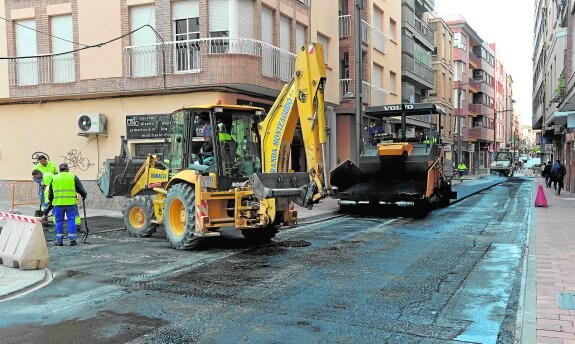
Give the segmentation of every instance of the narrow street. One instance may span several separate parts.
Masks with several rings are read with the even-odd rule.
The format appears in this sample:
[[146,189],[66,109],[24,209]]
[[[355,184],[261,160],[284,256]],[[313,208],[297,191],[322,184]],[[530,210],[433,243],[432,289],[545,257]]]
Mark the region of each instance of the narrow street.
[[231,230],[221,237],[200,243],[191,251],[178,251],[170,247],[162,231],[147,239],[131,238],[123,231],[108,230],[121,227],[121,219],[101,219],[88,244],[75,247],[49,247],[54,280],[48,286],[18,298],[2,302],[0,334],[3,343],[37,342],[40,337],[43,343],[117,343],[266,342],[279,342],[420,343],[510,343],[517,335],[524,253],[531,220],[532,178],[514,178],[446,208],[435,210],[423,219],[386,216],[343,216],[281,231],[271,244],[255,247],[248,246],[241,235]]

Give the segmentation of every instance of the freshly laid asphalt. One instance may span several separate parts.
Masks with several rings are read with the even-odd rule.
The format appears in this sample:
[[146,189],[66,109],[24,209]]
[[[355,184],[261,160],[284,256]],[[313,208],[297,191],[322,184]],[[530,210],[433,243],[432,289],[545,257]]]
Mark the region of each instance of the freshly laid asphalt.
[[[556,195],[553,190],[542,187],[549,207],[534,207],[528,247],[525,259],[524,285],[522,289],[522,304],[518,318],[518,335],[523,343],[575,343],[575,312],[570,303],[575,303],[575,267],[573,263],[575,256],[575,238],[572,234],[575,220],[569,213],[575,199],[575,194],[563,191],[560,195]],[[21,270],[0,265],[0,301],[21,296],[47,284],[52,280],[52,271],[48,268],[40,270]],[[504,182],[506,178],[484,175],[480,176],[466,176],[463,182],[453,181],[453,188],[459,195],[452,203],[458,202],[472,195]],[[343,215],[338,212],[337,199],[326,199],[312,209],[297,208],[299,224],[316,222]],[[94,210],[88,209],[89,218],[98,216],[121,217],[121,212]],[[532,200],[535,200],[540,184],[544,183],[541,178],[533,178]],[[35,212],[33,207],[19,209],[23,215],[31,215]],[[9,204],[0,200],[0,212],[9,209]]]

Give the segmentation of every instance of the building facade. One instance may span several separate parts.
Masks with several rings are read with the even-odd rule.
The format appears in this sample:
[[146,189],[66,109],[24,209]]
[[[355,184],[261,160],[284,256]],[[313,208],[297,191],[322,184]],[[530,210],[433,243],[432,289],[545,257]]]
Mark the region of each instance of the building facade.
[[454,139],[456,130],[456,115],[454,114],[453,93],[453,79],[454,75],[453,62],[453,33],[445,21],[441,18],[435,18],[429,17],[429,24],[435,34],[434,49],[432,56],[435,84],[435,88],[429,92],[429,101],[443,108],[446,114],[441,121],[441,138],[444,145],[446,160],[453,162],[457,143]]
[[[312,40],[322,41],[318,33],[312,32],[310,0],[101,0],[97,1],[5,0],[0,2],[0,12],[7,19],[0,28],[2,56],[15,57],[0,63],[0,120],[10,126],[0,136],[0,180],[29,179],[33,152],[44,152],[56,163],[67,161],[74,173],[84,180],[89,190],[88,207],[119,208],[111,201],[102,199],[95,183],[105,159],[117,155],[121,136],[127,135],[132,153],[139,155],[163,150],[163,139],[131,139],[127,129],[127,117],[165,115],[185,105],[217,103],[218,99],[227,104],[250,104],[269,108],[282,87],[292,76],[296,49]],[[333,62],[329,69],[330,86],[326,91],[326,100],[332,108],[339,103],[339,91],[337,86],[338,45],[331,51],[328,43],[338,40],[337,24],[327,28],[320,25],[323,37],[327,40],[326,59]],[[101,118],[100,114],[107,119],[107,129],[100,135],[82,136],[79,119],[84,115]],[[332,22],[336,22],[337,9],[332,11]]]
[[[381,0],[366,0],[360,9],[361,19],[361,100],[362,111],[365,107],[401,103],[401,41],[400,37],[401,23],[401,7],[398,2]],[[357,77],[355,65],[357,57],[355,53],[359,35],[355,32],[355,18],[356,2],[351,0],[338,0],[339,16],[339,104],[335,108],[337,119],[335,128],[337,140],[337,150],[336,163],[338,164],[354,157],[354,149],[357,143],[355,118],[356,100],[356,83]],[[370,128],[376,127],[388,133],[393,130],[365,117],[363,139],[369,137]],[[324,2],[320,7],[323,14],[325,6]]]

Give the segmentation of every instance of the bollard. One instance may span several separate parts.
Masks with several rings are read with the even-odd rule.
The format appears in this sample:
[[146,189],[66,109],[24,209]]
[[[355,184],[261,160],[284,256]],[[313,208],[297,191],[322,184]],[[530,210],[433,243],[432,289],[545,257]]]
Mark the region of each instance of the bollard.
[[538,184],[538,189],[535,201],[535,206],[538,207],[547,207],[548,205],[547,201],[542,184]]

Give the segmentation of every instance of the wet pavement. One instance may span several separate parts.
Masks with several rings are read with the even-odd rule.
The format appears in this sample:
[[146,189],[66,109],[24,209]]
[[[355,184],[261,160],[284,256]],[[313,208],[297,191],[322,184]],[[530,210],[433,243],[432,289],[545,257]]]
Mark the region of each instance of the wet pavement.
[[[523,259],[531,212],[531,178],[513,178],[443,209],[435,210],[423,219],[374,214],[364,217],[342,216],[280,231],[272,243],[259,246],[249,246],[238,231],[224,230],[223,236],[201,241],[191,252],[171,249],[161,229],[150,238],[132,238],[119,229],[122,219],[89,219],[91,234],[87,244],[74,247],[49,247],[54,280],[47,287],[1,303],[0,336],[2,343],[36,343],[41,337],[43,343],[125,343],[260,342],[440,343],[511,343],[516,337]],[[481,186],[470,182],[466,192]]]

